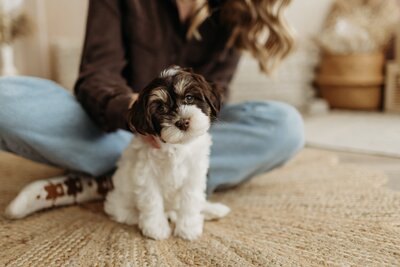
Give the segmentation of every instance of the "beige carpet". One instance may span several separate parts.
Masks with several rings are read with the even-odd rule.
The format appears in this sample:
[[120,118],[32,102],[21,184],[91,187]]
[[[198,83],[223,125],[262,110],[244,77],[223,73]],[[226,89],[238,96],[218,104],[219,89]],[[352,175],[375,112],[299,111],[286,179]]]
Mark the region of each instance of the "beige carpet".
[[[381,172],[365,171],[359,167],[336,163],[334,155],[306,149],[291,163],[268,174],[257,177],[250,182],[234,190],[218,194],[214,198],[230,205],[233,211],[229,216],[220,221],[205,223],[205,234],[198,241],[188,242],[175,238],[164,241],[154,241],[143,238],[136,227],[128,227],[112,222],[102,213],[101,202],[43,212],[20,221],[10,221],[0,218],[0,266],[199,266],[400,266],[400,193],[392,192],[382,186],[387,180]],[[24,183],[38,176],[56,174],[58,170],[24,164],[28,168],[23,168],[13,160],[9,163],[0,156],[0,206],[2,210]],[[28,170],[30,177],[23,179],[18,176]]]

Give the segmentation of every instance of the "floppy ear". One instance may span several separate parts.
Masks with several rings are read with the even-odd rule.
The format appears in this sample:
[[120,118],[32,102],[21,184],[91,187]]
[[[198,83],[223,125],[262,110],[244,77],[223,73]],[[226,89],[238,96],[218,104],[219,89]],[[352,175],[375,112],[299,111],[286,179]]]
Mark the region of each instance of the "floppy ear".
[[217,117],[222,105],[222,91],[221,87],[214,83],[208,83],[206,87],[207,88],[204,93],[205,97],[206,100],[211,109],[211,118],[213,122]]
[[222,105],[222,101],[223,93],[222,87],[219,86],[215,83],[211,83],[207,82],[203,76],[192,72],[192,77],[197,81],[199,85],[201,85],[204,96],[208,104],[211,109],[211,121],[214,121],[217,117]]
[[151,115],[148,109],[147,101],[146,97],[139,97],[130,109],[128,113],[128,125],[132,132],[136,132],[143,135],[154,135],[156,134],[152,121]]

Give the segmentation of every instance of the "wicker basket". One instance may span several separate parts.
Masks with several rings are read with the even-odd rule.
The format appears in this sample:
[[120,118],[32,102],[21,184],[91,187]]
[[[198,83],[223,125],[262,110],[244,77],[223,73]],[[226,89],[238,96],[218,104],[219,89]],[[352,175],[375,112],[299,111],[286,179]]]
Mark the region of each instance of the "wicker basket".
[[383,53],[375,53],[371,54],[337,55],[324,54],[322,59],[317,77],[317,84],[320,90],[321,96],[326,99],[332,108],[356,109],[369,110],[375,110],[380,108],[382,100],[382,87],[384,78],[383,75],[384,57]]

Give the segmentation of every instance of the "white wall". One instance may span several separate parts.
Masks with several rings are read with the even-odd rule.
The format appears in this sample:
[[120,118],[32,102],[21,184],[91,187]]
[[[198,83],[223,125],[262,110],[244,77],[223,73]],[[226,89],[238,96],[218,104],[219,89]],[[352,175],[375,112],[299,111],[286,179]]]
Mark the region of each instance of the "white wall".
[[328,12],[330,7],[334,0],[293,0],[291,5],[287,11],[287,17],[290,24],[294,27],[298,34],[299,38],[311,37],[318,33],[321,29],[323,23]]
[[88,0],[25,0],[25,7],[26,11],[31,18],[34,24],[34,32],[29,36],[17,42],[16,47],[17,66],[21,73],[27,75],[38,76],[46,78],[52,78],[53,74],[51,68],[52,63],[51,54],[51,44],[60,39],[82,44],[84,34],[88,4]]

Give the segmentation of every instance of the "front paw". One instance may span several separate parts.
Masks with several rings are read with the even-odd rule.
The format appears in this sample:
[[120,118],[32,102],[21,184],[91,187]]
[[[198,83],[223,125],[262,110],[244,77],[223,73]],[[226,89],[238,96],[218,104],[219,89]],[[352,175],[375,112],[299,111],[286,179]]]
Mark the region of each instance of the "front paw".
[[223,204],[219,203],[215,203],[209,202],[207,201],[204,206],[202,212],[205,218],[205,220],[214,220],[219,219],[224,217],[230,212],[230,208]]
[[162,218],[152,218],[145,221],[143,221],[139,223],[139,227],[141,230],[143,235],[156,240],[160,240],[167,239],[171,234],[171,230],[168,221],[165,217],[160,217]]
[[193,240],[198,239],[201,235],[203,231],[203,224],[204,220],[203,216],[193,216],[195,217],[182,218],[177,220],[176,226],[174,231],[174,235],[182,238],[188,240]]

